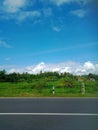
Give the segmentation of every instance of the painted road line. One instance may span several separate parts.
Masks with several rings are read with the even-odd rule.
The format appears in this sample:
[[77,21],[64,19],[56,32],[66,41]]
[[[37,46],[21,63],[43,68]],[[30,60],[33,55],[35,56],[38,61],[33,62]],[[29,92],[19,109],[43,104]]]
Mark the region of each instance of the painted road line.
[[98,114],[96,113],[0,113],[0,117],[1,115],[5,116],[3,115],[8,116],[13,116],[17,115],[20,116],[18,115],[22,116],[24,115],[25,116],[98,116]]

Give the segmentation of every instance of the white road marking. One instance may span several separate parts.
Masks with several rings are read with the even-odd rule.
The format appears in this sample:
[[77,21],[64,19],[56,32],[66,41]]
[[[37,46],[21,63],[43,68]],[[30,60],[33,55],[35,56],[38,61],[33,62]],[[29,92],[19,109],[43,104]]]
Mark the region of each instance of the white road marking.
[[5,116],[3,115],[8,116],[13,116],[17,115],[24,116],[22,115],[27,116],[98,116],[98,114],[94,113],[0,113],[0,115],[1,115]]

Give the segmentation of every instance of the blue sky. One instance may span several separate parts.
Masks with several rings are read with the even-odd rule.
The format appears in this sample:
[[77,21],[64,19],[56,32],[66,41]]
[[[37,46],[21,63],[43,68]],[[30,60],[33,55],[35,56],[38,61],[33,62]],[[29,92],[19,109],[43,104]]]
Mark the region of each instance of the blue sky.
[[15,1],[11,0],[1,0],[0,3],[0,69],[12,69],[25,67],[34,65],[39,64],[43,62],[47,64],[52,64],[52,65],[56,64],[66,63],[65,64],[69,62],[72,63],[84,64],[88,62],[95,66],[98,65],[98,55],[97,51],[98,47],[98,25],[97,27],[98,19],[98,4],[97,0],[19,0]]

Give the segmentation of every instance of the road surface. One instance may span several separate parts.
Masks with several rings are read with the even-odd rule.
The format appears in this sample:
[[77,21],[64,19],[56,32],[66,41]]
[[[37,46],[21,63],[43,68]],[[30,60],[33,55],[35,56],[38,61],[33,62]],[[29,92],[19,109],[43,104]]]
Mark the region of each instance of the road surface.
[[0,130],[98,130],[98,98],[0,98]]

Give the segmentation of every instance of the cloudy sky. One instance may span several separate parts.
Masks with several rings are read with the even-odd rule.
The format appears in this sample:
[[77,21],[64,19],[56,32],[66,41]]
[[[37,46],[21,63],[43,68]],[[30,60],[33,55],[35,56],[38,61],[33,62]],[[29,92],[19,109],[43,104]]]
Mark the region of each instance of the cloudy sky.
[[23,72],[36,73],[41,71],[39,70],[47,71],[70,72],[76,74],[86,74],[90,72],[94,73],[98,73],[98,52],[97,54],[98,46],[98,0],[0,0],[0,70],[4,69],[10,72]]

